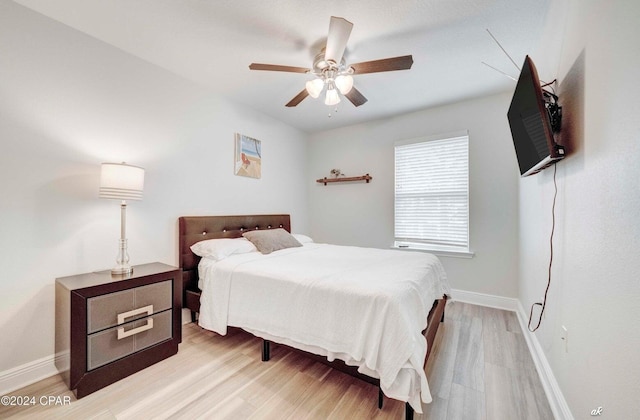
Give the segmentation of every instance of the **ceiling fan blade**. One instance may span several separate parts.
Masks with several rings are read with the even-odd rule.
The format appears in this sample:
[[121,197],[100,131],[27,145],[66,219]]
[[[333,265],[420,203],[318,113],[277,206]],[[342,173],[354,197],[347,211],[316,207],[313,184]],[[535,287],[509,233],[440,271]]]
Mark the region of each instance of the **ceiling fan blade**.
[[343,18],[331,16],[331,17],[325,52],[325,61],[331,60],[338,64],[341,62],[353,25],[352,23]]
[[358,106],[362,105],[368,101],[368,99],[362,95],[363,94],[354,87],[352,87],[352,89],[345,95],[344,95],[354,106],[358,107]]
[[278,71],[283,72],[306,73],[310,71],[310,69],[306,68],[290,66],[278,65],[267,64],[255,63],[251,63],[248,67],[252,70]]
[[352,64],[349,66],[354,69],[354,74],[363,74],[381,72],[410,69],[413,63],[412,55],[390,58]]
[[309,95],[308,90],[304,89],[299,93],[284,106],[289,107],[294,107],[296,106]]

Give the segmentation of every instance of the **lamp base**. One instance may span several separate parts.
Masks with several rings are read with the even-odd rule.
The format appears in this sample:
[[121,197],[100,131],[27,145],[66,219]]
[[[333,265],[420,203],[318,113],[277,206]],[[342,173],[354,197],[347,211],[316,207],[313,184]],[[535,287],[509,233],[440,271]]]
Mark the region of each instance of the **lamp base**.
[[114,275],[128,275],[132,274],[133,270],[133,267],[129,266],[119,266],[112,269],[111,270],[111,274]]
[[124,238],[124,232],[122,232],[123,236],[119,241],[119,250],[118,255],[116,259],[116,265],[111,271],[111,275],[130,275],[133,271],[133,269],[129,263],[129,257],[127,249],[127,239]]

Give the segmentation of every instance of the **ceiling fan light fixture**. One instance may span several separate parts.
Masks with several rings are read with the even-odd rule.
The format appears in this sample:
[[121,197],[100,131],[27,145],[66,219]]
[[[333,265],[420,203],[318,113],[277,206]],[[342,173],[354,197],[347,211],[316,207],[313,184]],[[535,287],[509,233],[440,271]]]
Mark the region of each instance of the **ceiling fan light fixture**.
[[335,88],[336,87],[331,87],[327,89],[325,100],[325,104],[330,106],[338,104],[341,101],[338,92]]
[[313,80],[311,80],[306,82],[306,89],[309,94],[312,98],[318,98],[323,89],[324,85],[324,83],[321,79],[317,78]]
[[413,62],[413,55],[408,55],[347,64],[344,54],[354,24],[341,17],[331,16],[325,47],[314,56],[312,68],[258,63],[251,63],[248,69],[253,70],[272,71],[309,74],[315,76],[314,80],[307,81],[304,89],[284,105],[290,108],[296,106],[308,96],[319,98],[323,91],[326,90],[325,105],[334,106],[341,101],[341,94],[357,108],[367,102],[367,98],[354,86],[353,75],[358,75],[411,69]]
[[339,75],[339,76],[335,78],[335,84],[339,91],[344,95],[348,94],[351,90],[353,87],[353,77],[349,75]]

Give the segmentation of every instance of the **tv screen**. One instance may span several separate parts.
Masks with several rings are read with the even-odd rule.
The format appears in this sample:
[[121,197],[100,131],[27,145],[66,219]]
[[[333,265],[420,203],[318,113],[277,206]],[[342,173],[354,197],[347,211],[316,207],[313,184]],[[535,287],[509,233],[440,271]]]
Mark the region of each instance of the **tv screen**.
[[529,176],[538,172],[564,157],[564,148],[556,143],[552,133],[559,130],[561,110],[557,103],[557,96],[542,89],[535,66],[528,55],[525,59],[507,115],[520,170],[521,176]]

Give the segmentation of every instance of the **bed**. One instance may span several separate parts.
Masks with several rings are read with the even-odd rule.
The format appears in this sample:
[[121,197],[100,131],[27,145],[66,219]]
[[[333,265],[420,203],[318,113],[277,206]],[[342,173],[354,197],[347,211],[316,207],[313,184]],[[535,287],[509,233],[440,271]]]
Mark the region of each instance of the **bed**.
[[[327,358],[337,368],[379,386],[379,407],[383,405],[382,393],[406,402],[406,418],[412,418],[414,409],[421,413],[421,402],[431,401],[424,370],[439,323],[443,319],[448,287],[439,261],[428,254],[346,247],[310,243],[264,255],[257,252],[233,256],[213,263],[205,258],[199,268],[200,258],[191,251],[191,246],[207,239],[238,238],[249,231],[279,229],[291,232],[290,215],[249,215],[245,216],[192,216],[179,218],[179,264],[183,271],[184,306],[190,310],[194,321],[198,312],[199,325],[225,335],[227,326],[240,327],[263,339],[263,360],[269,360],[269,346],[272,341]],[[388,277],[401,272],[404,279],[415,275],[416,267],[423,267],[426,261],[431,261],[427,269],[436,280],[421,287],[416,281],[407,281],[399,292],[375,281],[365,286],[378,292],[361,291],[359,284],[387,270]],[[350,266],[343,268],[335,253],[348,255],[350,261],[360,261],[356,271]],[[311,269],[313,260],[325,258],[332,262],[319,269]],[[313,301],[334,302],[344,298],[344,303],[332,305],[313,305]],[[294,269],[296,264],[309,268],[301,276]],[[305,314],[313,326],[296,330],[303,324]],[[366,325],[366,335],[356,325]],[[361,331],[351,338],[348,331]],[[296,322],[291,322],[292,314],[297,314]],[[304,302],[297,306],[286,302]],[[208,274],[215,273],[213,283]],[[430,289],[427,293],[415,288]],[[390,264],[401,264],[392,269]]]

